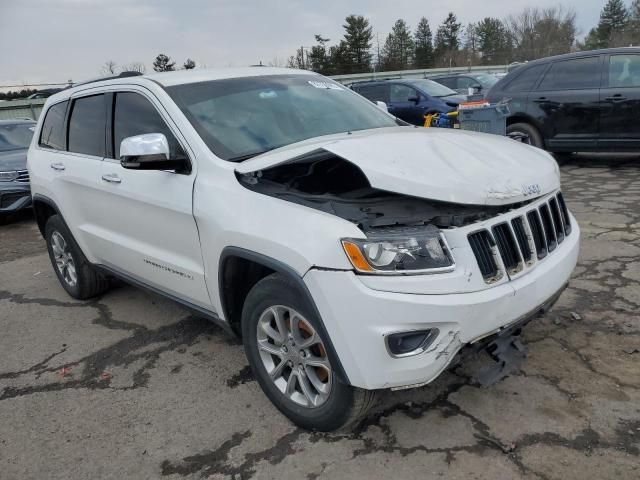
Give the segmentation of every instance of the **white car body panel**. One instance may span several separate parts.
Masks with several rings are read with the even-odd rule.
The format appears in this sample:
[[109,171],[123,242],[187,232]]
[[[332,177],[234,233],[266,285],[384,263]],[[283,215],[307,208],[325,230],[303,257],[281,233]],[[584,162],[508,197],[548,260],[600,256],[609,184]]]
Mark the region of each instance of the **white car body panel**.
[[[104,265],[227,320],[223,305],[218,271],[221,256],[226,247],[236,247],[276,260],[304,281],[317,307],[350,384],[364,388],[396,387],[431,381],[448,365],[456,351],[464,344],[491,333],[539,306],[565,285],[576,262],[579,239],[577,224],[573,219],[573,231],[549,257],[527,268],[512,279],[506,276],[490,286],[483,280],[466,235],[504,220],[503,216],[443,231],[457,265],[451,273],[401,276],[356,275],[339,242],[343,238],[366,238],[364,232],[347,220],[315,209],[249,190],[239,182],[237,175],[269,168],[322,148],[359,166],[374,188],[434,200],[477,205],[505,205],[535,198],[533,202],[505,214],[510,219],[559,191],[559,170],[548,153],[500,137],[457,131],[403,127],[371,130],[320,137],[285,147],[238,164],[227,162],[214,155],[161,85],[168,86],[216,79],[279,74],[314,75],[285,69],[255,68],[166,73],[92,83],[50,96],[44,110],[52,104],[83,92],[137,91],[150,98],[190,157],[193,169],[188,175],[157,171],[125,170],[115,159],[88,159],[39,147],[36,133],[28,157],[32,192],[55,202],[86,257],[93,263]],[[438,327],[442,333],[429,351],[407,358],[393,359],[384,348],[384,336],[392,330]],[[118,174],[121,183],[102,182],[102,175]],[[54,171],[49,164],[64,161],[66,170]],[[38,122],[37,133],[42,127],[44,113]]]

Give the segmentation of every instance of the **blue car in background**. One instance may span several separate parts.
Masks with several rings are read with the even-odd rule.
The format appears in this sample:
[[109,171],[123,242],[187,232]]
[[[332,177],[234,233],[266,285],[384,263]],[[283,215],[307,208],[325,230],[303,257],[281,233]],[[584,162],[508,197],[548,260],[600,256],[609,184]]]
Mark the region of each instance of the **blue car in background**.
[[424,125],[424,115],[434,113],[447,113],[456,109],[460,103],[466,101],[468,97],[459,94],[453,90],[436,82],[426,79],[399,79],[395,80],[380,80],[352,83],[350,88],[373,102],[384,102],[387,106],[389,113],[413,125]]

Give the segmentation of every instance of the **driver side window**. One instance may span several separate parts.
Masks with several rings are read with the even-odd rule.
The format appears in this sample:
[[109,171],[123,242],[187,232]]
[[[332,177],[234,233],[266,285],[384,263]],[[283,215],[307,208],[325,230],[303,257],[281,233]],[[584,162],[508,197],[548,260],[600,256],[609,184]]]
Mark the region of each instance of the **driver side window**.
[[412,88],[405,85],[399,84],[392,84],[390,90],[390,101],[392,102],[405,103],[409,101],[409,98],[419,97],[418,93]]
[[115,101],[113,115],[113,151],[116,159],[120,159],[120,145],[123,139],[132,136],[151,133],[161,133],[165,135],[169,143],[170,159],[181,158],[185,156],[181,146],[167,125],[154,106],[143,95],[133,92],[120,92],[115,95]]

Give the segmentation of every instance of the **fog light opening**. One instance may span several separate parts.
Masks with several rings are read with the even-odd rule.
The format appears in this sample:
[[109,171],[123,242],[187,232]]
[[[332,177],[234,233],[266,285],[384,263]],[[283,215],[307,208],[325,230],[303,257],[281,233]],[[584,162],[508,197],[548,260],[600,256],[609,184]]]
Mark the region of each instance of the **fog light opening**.
[[425,351],[431,345],[438,335],[439,329],[428,329],[426,330],[416,330],[412,331],[395,333],[387,336],[385,340],[389,354],[394,357],[405,357],[419,354]]

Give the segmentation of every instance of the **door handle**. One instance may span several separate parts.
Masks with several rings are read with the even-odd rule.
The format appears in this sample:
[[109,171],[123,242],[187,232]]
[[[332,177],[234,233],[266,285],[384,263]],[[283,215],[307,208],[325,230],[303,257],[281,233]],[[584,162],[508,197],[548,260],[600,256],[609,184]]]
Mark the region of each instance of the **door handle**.
[[533,102],[538,103],[548,102],[547,101],[549,100],[545,97],[540,97],[537,99],[533,100]]
[[52,163],[50,164],[50,168],[59,171],[65,170],[66,166],[62,163],[58,162],[59,163]]
[[622,95],[618,94],[611,96],[606,98],[607,101],[615,102],[619,102],[626,101],[627,99],[627,97],[623,97]]
[[117,174],[105,174],[103,175],[102,176],[102,180],[103,180],[110,183],[117,183],[117,184],[121,183],[121,179],[119,178]]

